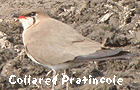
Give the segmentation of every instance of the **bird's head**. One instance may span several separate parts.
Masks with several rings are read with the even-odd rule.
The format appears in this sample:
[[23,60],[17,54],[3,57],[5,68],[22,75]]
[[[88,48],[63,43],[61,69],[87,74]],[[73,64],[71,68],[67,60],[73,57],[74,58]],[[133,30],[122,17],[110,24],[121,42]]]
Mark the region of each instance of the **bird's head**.
[[40,22],[41,21],[42,21],[47,17],[47,13],[46,15],[45,11],[41,10],[24,10],[19,14],[15,14],[13,17],[19,18],[20,23],[21,22],[24,29],[24,30]]

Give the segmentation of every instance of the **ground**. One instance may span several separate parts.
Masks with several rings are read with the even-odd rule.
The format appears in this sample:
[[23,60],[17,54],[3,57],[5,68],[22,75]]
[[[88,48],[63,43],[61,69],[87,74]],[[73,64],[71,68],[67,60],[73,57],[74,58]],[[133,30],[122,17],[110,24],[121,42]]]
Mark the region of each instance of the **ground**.
[[[71,26],[78,32],[84,36],[91,39],[103,44],[107,47],[114,48],[119,48],[119,47],[123,48],[136,56],[130,58],[130,60],[112,60],[100,62],[96,65],[92,62],[85,63],[85,64],[76,68],[70,69],[69,76],[75,78],[81,78],[81,80],[84,76],[88,78],[90,74],[93,78],[97,78],[98,80],[103,77],[113,79],[114,75],[116,76],[116,84],[112,83],[111,84],[105,83],[100,83],[96,85],[92,83],[93,84],[86,83],[85,85],[83,82],[78,85],[74,80],[72,85],[70,83],[70,90],[140,90],[140,59],[137,54],[140,54],[140,38],[139,40],[140,32],[140,1],[138,0],[1,0],[0,3],[0,51],[0,89],[3,90],[43,90],[47,90],[51,88],[51,84],[47,86],[45,82],[34,84],[29,85],[29,84],[25,85],[24,83],[20,84],[17,83],[13,85],[9,82],[10,75],[16,75],[15,81],[19,78],[24,79],[25,75],[29,77],[29,75],[34,78],[45,78],[45,76],[50,69],[36,64],[29,59],[24,52],[24,49],[22,41],[22,37],[21,32],[22,34],[23,29],[21,25],[17,19],[12,18],[14,13],[18,13],[24,9],[40,8],[46,11],[50,17],[56,18],[56,19],[61,21]],[[61,80],[63,72],[60,71],[58,77],[56,88],[56,90],[60,90],[65,89],[65,85],[62,85]],[[117,84],[117,79],[123,78],[122,85]],[[52,78],[52,73],[48,77]]]

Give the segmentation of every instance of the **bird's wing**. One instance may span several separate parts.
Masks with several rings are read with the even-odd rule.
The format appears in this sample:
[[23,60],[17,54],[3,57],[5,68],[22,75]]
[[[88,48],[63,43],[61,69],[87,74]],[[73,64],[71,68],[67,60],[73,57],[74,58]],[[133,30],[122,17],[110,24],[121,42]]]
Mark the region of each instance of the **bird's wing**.
[[[32,27],[30,31],[29,32],[31,34],[27,34],[28,35],[23,38],[28,40],[27,44],[26,42],[26,47],[28,52],[32,57],[33,55],[35,59],[41,63],[48,64],[56,64],[65,62],[69,60],[73,60],[76,56],[83,55],[87,55],[91,53],[95,52],[95,51],[100,49],[102,45],[101,44],[84,37],[76,32],[74,29],[67,25],[61,22],[51,18],[48,19],[36,25],[36,27]],[[28,32],[29,31],[26,31],[26,33]],[[37,38],[39,39],[34,39]]]
[[[140,56],[137,54],[133,54],[127,51],[123,51],[123,49],[121,48],[115,48],[117,49],[107,50],[100,50],[88,55],[83,56],[79,56],[75,57],[74,61],[73,59],[73,64],[75,62],[76,63],[80,62],[93,61],[102,61],[114,59],[126,60],[130,60],[130,58],[136,56]],[[69,62],[71,62],[70,60]]]

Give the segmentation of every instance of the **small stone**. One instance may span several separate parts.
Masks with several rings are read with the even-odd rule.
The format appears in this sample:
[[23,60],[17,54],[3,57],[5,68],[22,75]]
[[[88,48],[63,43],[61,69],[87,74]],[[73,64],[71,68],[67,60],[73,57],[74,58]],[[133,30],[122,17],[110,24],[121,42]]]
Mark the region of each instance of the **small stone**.
[[100,18],[99,18],[97,22],[100,23],[107,21],[113,14],[114,13],[108,13],[106,14]]

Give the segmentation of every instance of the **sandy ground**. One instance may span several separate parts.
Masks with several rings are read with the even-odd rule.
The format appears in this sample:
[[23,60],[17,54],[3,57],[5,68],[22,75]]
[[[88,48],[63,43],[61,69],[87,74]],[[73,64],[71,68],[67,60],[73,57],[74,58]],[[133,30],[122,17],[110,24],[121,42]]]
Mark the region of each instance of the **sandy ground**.
[[[1,0],[0,3],[0,62],[0,89],[3,90],[47,90],[51,88],[51,85],[46,85],[46,83],[42,81],[42,83],[33,84],[29,84],[25,85],[25,83],[20,83],[22,84],[17,83],[12,85],[9,81],[10,75],[16,75],[16,77],[11,79],[14,81],[19,80],[18,78],[24,79],[26,74],[29,78],[29,74],[33,78],[46,78],[45,76],[50,69],[36,64],[31,61],[26,55],[23,50],[23,46],[21,34],[23,30],[22,26],[17,19],[12,18],[14,13],[18,13],[24,9],[40,8],[46,11],[50,17],[56,18],[56,19],[61,21],[73,27],[77,31],[84,36],[96,41],[100,43],[104,43],[108,47],[116,48],[118,47],[122,47],[133,54],[140,54],[140,38],[139,40],[140,34],[140,14],[139,16],[140,10],[140,0],[34,0]],[[69,76],[75,78],[75,79],[70,86],[70,90],[140,90],[140,58],[137,56],[130,58],[130,60],[123,61],[119,60],[111,60],[104,62],[99,62],[97,66],[92,62],[87,63],[81,66],[76,68],[70,69]],[[81,78],[82,80],[84,76],[89,79],[89,75],[99,80],[103,77],[106,78],[110,78],[113,80],[115,74],[116,77],[115,86],[114,83],[107,84],[109,83],[100,83],[100,82],[96,85],[92,83],[91,84],[82,82],[78,85],[76,82],[76,78]],[[57,81],[56,90],[62,90],[67,88],[63,85],[61,81],[63,72],[59,72],[58,80]],[[123,79],[120,86],[117,82],[119,78]],[[52,78],[52,73],[47,77]]]

